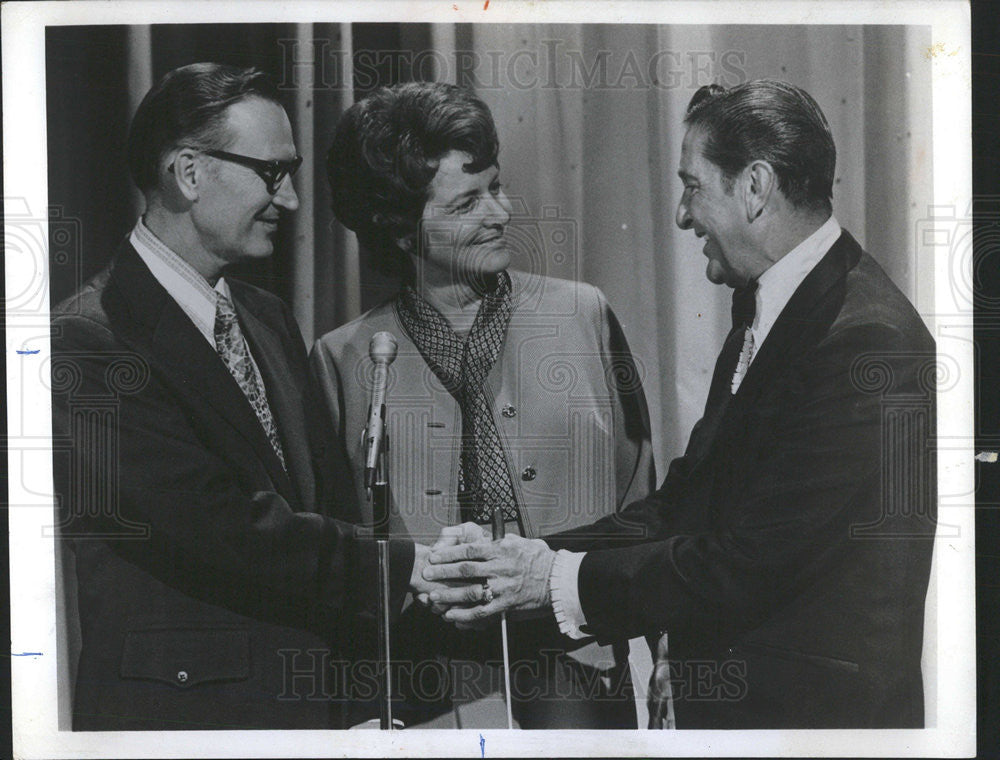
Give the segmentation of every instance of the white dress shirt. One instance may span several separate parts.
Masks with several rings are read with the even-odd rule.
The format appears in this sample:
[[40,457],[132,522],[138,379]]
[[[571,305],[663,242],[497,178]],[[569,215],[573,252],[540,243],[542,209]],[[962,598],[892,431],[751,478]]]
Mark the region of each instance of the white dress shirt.
[[147,228],[140,217],[128,240],[160,284],[178,304],[213,348],[216,348],[214,329],[216,314],[216,292],[232,300],[229,286],[221,276],[213,289],[206,279],[186,261],[162,242]]
[[[758,287],[756,293],[756,312],[751,329],[756,349],[750,356],[749,365],[753,361],[785,306],[801,283],[831,248],[841,234],[840,224],[831,216],[822,226],[774,264],[758,278]],[[574,639],[584,638],[588,635],[579,630],[586,624],[578,593],[578,572],[585,553],[558,550],[550,576],[550,588],[553,611],[562,633]]]
[[758,286],[755,297],[756,311],[751,330],[754,334],[754,346],[761,347],[776,321],[799,285],[826,254],[841,235],[841,227],[832,215],[823,225],[786,255],[776,262],[758,278]]

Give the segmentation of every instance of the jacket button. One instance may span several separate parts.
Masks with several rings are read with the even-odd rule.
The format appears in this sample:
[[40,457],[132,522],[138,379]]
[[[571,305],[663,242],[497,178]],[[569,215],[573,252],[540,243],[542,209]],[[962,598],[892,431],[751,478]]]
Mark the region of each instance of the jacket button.
[[179,683],[186,683],[189,677],[186,671],[181,670],[177,673],[176,678]]
[[521,475],[522,480],[527,481],[531,481],[535,479],[537,475],[536,471],[534,467],[528,466],[523,469]]
[[507,404],[502,407],[501,414],[506,418],[512,418],[516,416],[517,412],[515,407],[509,404]]

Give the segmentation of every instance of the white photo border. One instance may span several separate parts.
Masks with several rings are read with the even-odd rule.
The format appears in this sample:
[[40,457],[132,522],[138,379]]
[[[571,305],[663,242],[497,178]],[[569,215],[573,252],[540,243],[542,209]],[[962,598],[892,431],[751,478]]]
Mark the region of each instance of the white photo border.
[[[975,645],[973,411],[972,310],[955,300],[952,266],[935,266],[935,314],[924,314],[938,340],[945,337],[962,374],[958,389],[939,396],[939,474],[942,521],[958,527],[958,538],[938,537],[935,548],[937,615],[937,714],[934,727],[919,730],[821,731],[533,731],[473,730],[380,732],[278,731],[76,732],[58,730],[54,542],[43,530],[50,525],[52,484],[49,391],[26,366],[48,357],[47,226],[43,217],[48,206],[45,65],[45,29],[47,25],[185,23],[218,23],[220,19],[239,19],[240,23],[362,21],[470,23],[845,24],[929,25],[936,56],[933,67],[933,198],[936,207],[964,212],[971,205],[971,31],[968,5],[963,2],[728,2],[628,2],[518,1],[368,2],[96,2],[4,3],[3,8],[3,107],[5,223],[23,213],[42,218],[42,257],[7,255],[6,290],[9,300],[28,284],[41,283],[41,307],[35,315],[8,315],[6,334],[8,400],[12,674],[14,753],[18,758],[232,757],[541,756],[918,756],[957,757],[975,754]],[[962,496],[946,511],[948,493]]]

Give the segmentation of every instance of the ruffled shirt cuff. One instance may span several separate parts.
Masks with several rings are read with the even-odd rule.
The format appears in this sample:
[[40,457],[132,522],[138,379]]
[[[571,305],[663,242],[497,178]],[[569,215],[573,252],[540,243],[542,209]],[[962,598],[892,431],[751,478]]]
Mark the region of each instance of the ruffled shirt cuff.
[[581,629],[587,624],[579,598],[577,581],[579,569],[586,552],[571,552],[567,550],[560,550],[556,553],[549,579],[552,607],[561,633],[575,639],[589,638]]

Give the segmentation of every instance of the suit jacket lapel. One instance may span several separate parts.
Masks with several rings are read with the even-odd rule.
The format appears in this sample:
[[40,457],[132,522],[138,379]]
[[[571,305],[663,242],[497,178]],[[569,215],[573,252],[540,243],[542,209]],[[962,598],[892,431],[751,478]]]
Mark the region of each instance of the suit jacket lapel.
[[817,340],[818,336],[826,331],[838,310],[823,308],[824,299],[838,282],[843,282],[846,273],[858,263],[862,252],[860,247],[849,233],[845,231],[827,253],[806,277],[790,298],[752,362],[736,396],[740,400],[750,400],[758,394],[766,384],[785,371],[791,357],[797,353],[796,348]]
[[117,321],[119,334],[150,362],[168,383],[191,402],[209,404],[264,465],[277,490],[290,493],[291,485],[257,417],[239,386],[217,354],[183,311],[155,278],[132,247],[126,242],[118,252],[111,277],[113,289],[109,297],[120,302],[106,304],[109,316]]
[[[312,505],[316,500],[315,486],[301,389],[295,381],[281,338],[267,323],[258,317],[252,299],[235,283],[230,283],[235,305],[243,331],[262,376],[272,414],[278,427],[288,473],[296,489],[301,504]],[[281,469],[276,455],[273,462]]]
[[712,445],[719,432],[733,423],[734,416],[752,405],[761,392],[785,371],[801,346],[818,338],[829,326],[838,309],[822,307],[824,300],[831,290],[860,259],[862,249],[845,230],[836,242],[795,291],[754,358],[736,394],[720,405],[713,415],[706,415],[693,429],[685,457],[688,461],[687,472],[692,473],[712,449]]
[[732,375],[742,346],[744,331],[733,329],[728,335],[716,363],[703,415],[692,430],[686,451],[686,457],[691,465],[695,465],[703,459],[710,449],[719,425],[731,400],[730,388]]

